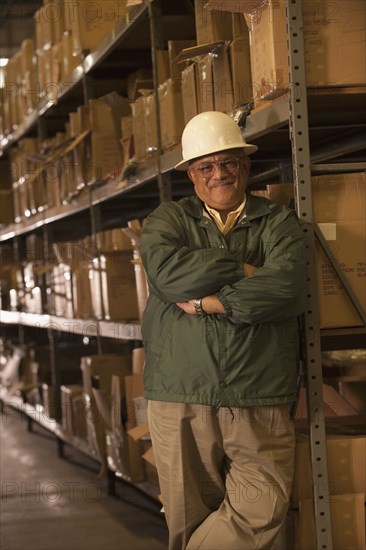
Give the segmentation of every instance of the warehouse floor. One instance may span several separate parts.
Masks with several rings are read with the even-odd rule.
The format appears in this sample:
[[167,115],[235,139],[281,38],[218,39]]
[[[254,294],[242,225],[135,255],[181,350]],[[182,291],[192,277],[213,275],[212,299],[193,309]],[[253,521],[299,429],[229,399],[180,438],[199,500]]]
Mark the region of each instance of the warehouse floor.
[[68,446],[65,449],[66,460],[58,457],[55,437],[33,422],[33,433],[28,432],[26,419],[17,412],[5,406],[4,414],[0,417],[1,501],[0,547],[6,550],[106,550],[161,550],[167,548],[167,531],[164,516],[160,512],[160,506],[128,484],[117,482],[117,498],[109,497],[106,491],[106,479],[98,480],[98,464]]

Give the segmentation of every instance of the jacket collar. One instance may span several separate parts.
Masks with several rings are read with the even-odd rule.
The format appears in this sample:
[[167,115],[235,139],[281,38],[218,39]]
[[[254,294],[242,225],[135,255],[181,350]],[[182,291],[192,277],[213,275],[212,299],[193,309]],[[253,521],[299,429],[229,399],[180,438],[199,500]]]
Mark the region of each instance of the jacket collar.
[[[245,210],[246,216],[246,222],[269,214],[270,210],[270,203],[269,203],[261,197],[255,196],[248,192],[246,194],[246,206]],[[202,217],[203,207],[203,202],[195,195],[190,197],[186,197],[180,200],[179,203],[185,212],[198,219]]]

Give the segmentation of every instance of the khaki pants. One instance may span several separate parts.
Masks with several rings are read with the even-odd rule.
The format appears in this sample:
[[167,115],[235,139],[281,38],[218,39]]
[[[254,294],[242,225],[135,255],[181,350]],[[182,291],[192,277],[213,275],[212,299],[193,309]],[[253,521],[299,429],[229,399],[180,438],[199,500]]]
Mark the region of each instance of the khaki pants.
[[169,530],[169,550],[249,550],[270,548],[286,516],[293,475],[293,465],[295,440],[293,423],[289,415],[289,405],[252,408],[217,408],[203,405],[149,401],[148,410],[150,429],[166,518]]

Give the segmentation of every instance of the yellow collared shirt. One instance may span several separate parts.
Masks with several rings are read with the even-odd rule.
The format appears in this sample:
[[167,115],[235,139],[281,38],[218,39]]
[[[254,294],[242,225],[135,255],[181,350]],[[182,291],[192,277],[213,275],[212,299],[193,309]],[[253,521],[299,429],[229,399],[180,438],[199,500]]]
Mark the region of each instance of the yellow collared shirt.
[[239,219],[244,210],[246,201],[244,200],[242,204],[235,210],[229,213],[225,223],[222,222],[219,212],[205,204],[207,210],[214,220],[219,230],[225,235],[229,233]]

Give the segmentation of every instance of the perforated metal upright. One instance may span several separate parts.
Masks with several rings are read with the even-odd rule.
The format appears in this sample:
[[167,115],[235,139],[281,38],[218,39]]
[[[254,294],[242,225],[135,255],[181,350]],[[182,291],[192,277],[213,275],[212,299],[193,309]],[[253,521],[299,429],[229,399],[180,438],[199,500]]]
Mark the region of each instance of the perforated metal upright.
[[157,175],[157,180],[159,192],[160,202],[163,202],[172,200],[172,190],[170,173],[162,173],[161,168],[161,156],[162,152],[160,111],[158,95],[158,77],[156,51],[164,49],[163,31],[162,24],[162,9],[160,0],[149,0],[148,5],[151,41],[151,50],[153,75],[155,106],[155,114],[157,133],[157,153],[156,157]]
[[303,0],[286,0],[286,14],[289,62],[290,102],[290,125],[296,204],[297,213],[302,225],[306,240],[307,286],[307,307],[304,317],[303,329],[307,395],[312,473],[314,510],[317,544],[317,549],[332,550],[332,540],[326,450],[326,438],[323,407],[321,346],[315,264],[315,234],[313,222],[310,155],[304,47],[303,8]]

